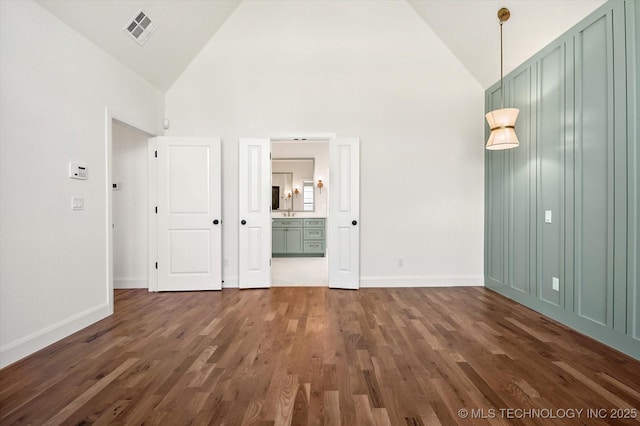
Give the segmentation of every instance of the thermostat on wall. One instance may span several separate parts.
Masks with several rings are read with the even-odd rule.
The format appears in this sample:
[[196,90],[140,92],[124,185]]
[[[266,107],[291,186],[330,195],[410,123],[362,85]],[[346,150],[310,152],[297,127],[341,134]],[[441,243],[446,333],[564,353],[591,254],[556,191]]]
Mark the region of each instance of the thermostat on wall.
[[69,165],[69,177],[75,179],[87,180],[88,178],[88,174],[86,166],[79,164],[70,162]]

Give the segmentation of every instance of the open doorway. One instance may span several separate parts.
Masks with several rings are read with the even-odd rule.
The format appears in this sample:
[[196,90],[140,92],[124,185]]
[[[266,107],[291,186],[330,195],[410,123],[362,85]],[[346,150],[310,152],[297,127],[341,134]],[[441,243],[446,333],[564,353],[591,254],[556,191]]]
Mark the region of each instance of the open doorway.
[[301,139],[272,140],[271,146],[272,232],[272,286],[329,286],[326,223],[328,215],[328,206],[329,190],[324,185],[329,175],[329,138],[309,140]]
[[[240,289],[255,288],[269,288],[272,284],[272,254],[273,248],[272,235],[273,215],[272,208],[273,194],[271,168],[271,153],[273,138],[239,138],[238,187],[239,198],[238,271],[238,284]],[[329,137],[329,151],[330,175],[325,184],[318,188],[325,191],[331,190],[331,201],[328,205],[325,224],[326,244],[325,257],[328,257],[329,270],[328,274],[329,288],[354,289],[359,288],[360,253],[359,186],[359,137]]]
[[111,172],[112,212],[113,252],[113,281],[115,289],[136,288],[148,288],[148,195],[147,146],[150,135],[120,121],[114,119],[112,123],[112,167]]

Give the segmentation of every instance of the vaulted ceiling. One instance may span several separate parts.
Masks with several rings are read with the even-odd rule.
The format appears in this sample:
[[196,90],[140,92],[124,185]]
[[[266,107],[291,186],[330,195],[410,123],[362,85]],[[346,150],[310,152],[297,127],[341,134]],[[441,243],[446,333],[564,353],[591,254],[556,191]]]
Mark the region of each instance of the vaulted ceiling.
[[[242,2],[263,1],[267,0],[37,0],[41,5],[78,32],[136,72],[151,84],[163,92],[168,90],[202,48],[224,24]],[[507,73],[597,8],[606,0],[388,0],[408,3],[469,71],[482,87],[486,88],[499,79],[499,27],[496,13],[501,6],[511,9],[511,19],[504,24],[504,65]],[[157,28],[144,46],[140,46],[122,29],[141,8],[157,24]],[[324,1],[320,0],[294,0],[299,1]]]

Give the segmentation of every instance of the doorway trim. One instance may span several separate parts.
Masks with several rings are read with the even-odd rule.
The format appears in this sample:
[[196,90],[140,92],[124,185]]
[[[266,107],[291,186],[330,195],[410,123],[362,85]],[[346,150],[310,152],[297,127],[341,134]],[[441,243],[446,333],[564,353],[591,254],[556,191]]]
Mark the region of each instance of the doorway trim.
[[106,266],[107,274],[105,286],[106,294],[108,305],[108,315],[112,315],[114,311],[114,284],[113,261],[113,208],[112,191],[110,187],[112,182],[113,152],[113,121],[115,120],[128,126],[138,131],[145,133],[151,137],[156,136],[154,132],[130,117],[107,106],[105,108],[105,156],[106,160],[105,175],[106,183],[105,187],[106,195],[106,207],[107,205],[105,228],[107,244],[106,250],[107,254],[106,259]]
[[[341,139],[334,133],[293,133],[289,134],[284,134],[273,136],[269,138],[270,146],[272,142],[297,141],[301,142],[306,141],[312,142],[321,140],[324,141],[328,140],[331,144],[331,140]],[[335,219],[331,213],[330,200],[329,202],[326,219],[329,224]],[[358,150],[358,177],[360,175],[359,164],[359,137],[353,137],[357,140]],[[360,189],[360,183],[358,178],[357,183],[357,192],[359,195]],[[357,220],[353,219],[353,226],[356,226],[359,220],[359,216]],[[329,174],[332,174],[331,160],[330,165]],[[329,271],[329,278],[331,281],[331,269]],[[358,267],[358,284],[359,282],[359,266]],[[357,258],[358,266],[359,264],[359,253]],[[339,284],[336,288],[343,288]],[[358,247],[360,243],[358,236]],[[332,287],[330,280],[329,287]],[[330,263],[328,268],[332,268]],[[359,283],[358,286],[354,288],[359,288]]]
[[337,137],[336,133],[326,132],[319,132],[317,133],[285,133],[274,136],[269,138],[271,142],[290,141],[303,142],[326,141]]

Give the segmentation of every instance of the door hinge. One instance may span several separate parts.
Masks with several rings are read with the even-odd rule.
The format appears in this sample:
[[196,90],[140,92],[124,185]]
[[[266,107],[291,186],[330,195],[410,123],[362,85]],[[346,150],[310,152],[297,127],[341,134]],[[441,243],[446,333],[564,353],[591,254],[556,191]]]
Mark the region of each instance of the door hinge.
[[158,213],[158,209],[156,205],[155,207],[155,213],[157,214]]
[[155,269],[158,269],[158,262],[155,262]]
[[272,259],[269,260],[269,264],[271,267],[272,263]]
[[156,149],[154,153],[155,158],[159,157],[158,156],[158,152]]

